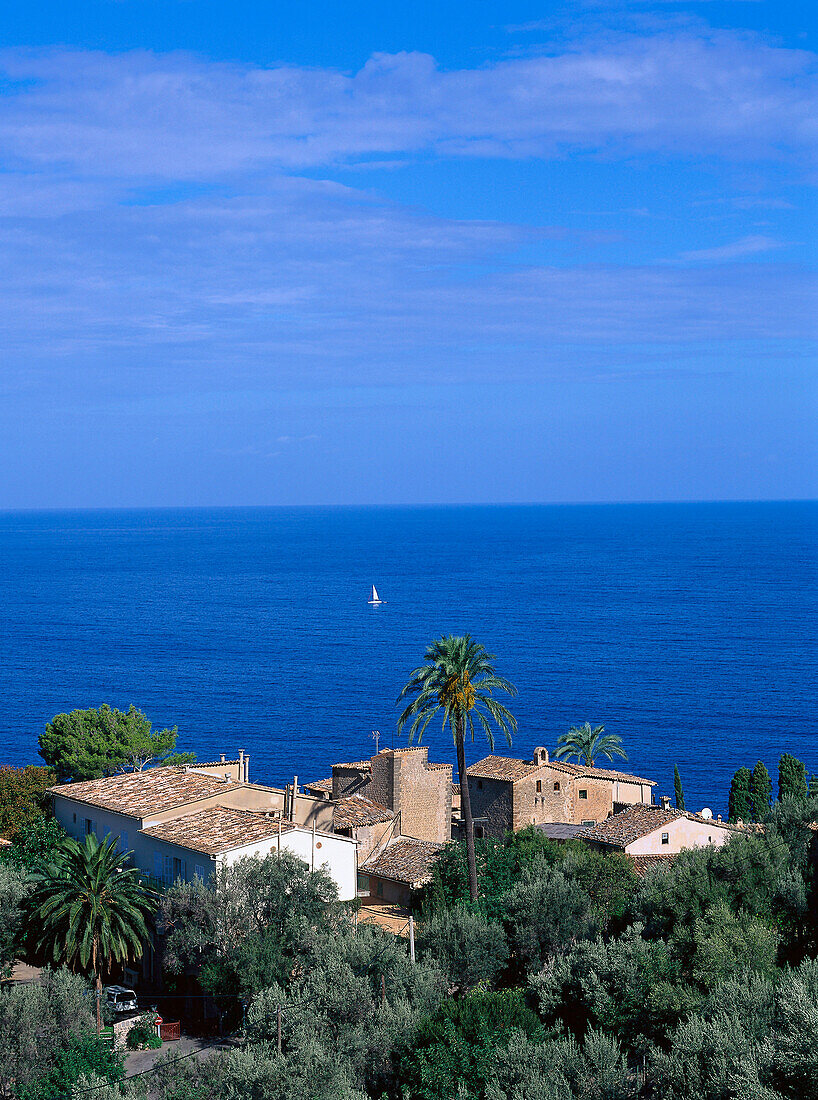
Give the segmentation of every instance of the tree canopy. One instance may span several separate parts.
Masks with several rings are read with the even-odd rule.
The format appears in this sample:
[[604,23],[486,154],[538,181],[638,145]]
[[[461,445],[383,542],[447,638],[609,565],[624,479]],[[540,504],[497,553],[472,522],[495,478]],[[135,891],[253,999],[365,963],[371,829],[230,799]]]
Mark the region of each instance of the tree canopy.
[[557,750],[554,755],[556,760],[576,758],[580,764],[593,767],[598,756],[611,761],[616,757],[627,759],[627,755],[623,747],[621,738],[614,734],[606,734],[604,724],[593,728],[589,721],[580,726],[571,727],[568,732],[559,736],[557,743]]
[[39,738],[39,752],[48,765],[54,768],[60,782],[89,780],[126,771],[141,770],[151,763],[190,763],[195,761],[195,754],[175,754],[177,728],[153,731],[151,721],[132,704],[126,713],[103,703],[100,707],[73,711],[56,715]]

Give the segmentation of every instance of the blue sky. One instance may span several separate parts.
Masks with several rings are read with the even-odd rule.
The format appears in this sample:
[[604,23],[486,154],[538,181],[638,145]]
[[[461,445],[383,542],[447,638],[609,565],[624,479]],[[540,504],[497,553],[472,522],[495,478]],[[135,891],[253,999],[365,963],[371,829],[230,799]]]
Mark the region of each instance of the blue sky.
[[0,507],[804,498],[817,496],[815,247],[818,120],[815,20],[807,4],[761,0],[670,2],[341,4],[199,0],[86,0],[82,3],[13,3],[4,10],[0,69]]

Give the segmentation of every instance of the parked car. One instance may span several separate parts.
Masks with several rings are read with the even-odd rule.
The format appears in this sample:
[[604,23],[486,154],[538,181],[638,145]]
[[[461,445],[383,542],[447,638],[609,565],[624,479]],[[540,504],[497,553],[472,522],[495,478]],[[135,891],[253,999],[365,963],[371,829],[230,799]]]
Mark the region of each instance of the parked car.
[[136,995],[132,989],[119,985],[113,985],[105,988],[103,994],[108,1008],[116,1015],[137,1011],[138,1007]]

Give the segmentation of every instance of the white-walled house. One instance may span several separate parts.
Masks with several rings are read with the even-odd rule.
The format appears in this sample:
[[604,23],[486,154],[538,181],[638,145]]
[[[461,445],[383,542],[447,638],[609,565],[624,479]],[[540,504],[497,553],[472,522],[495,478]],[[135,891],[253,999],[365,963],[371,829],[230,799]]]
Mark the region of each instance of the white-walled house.
[[265,855],[280,849],[291,851],[313,869],[324,868],[335,882],[342,901],[356,898],[357,868],[357,844],[354,839],[332,834],[332,808],[313,800],[301,799],[297,808],[302,824],[283,819],[281,791],[246,782],[247,772],[218,763],[212,766],[159,768],[52,787],[54,815],[69,834],[80,840],[89,833],[118,839],[120,850],[132,852],[134,864],[147,874],[169,884],[179,879],[190,882],[197,874],[206,881],[217,866],[231,863],[247,855]]
[[580,838],[603,850],[619,850],[633,857],[650,857],[675,855],[687,848],[724,845],[737,828],[722,821],[667,807],[639,805],[630,807],[583,831]]

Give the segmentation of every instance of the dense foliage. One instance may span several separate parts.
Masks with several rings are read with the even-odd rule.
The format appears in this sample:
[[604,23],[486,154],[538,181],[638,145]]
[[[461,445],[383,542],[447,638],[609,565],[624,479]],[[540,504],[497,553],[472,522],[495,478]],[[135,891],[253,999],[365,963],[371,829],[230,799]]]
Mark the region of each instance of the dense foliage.
[[48,788],[56,784],[56,773],[50,768],[31,765],[20,768],[5,765],[0,767],[0,837],[13,837],[20,828],[40,818],[49,805]]
[[[475,845],[481,896],[471,902],[464,844],[448,847],[417,904],[417,963],[412,966],[404,939],[353,921],[350,912],[310,889],[310,875],[302,868],[249,866],[211,886],[175,886],[164,900],[172,962],[200,972],[213,989],[231,986],[247,998],[247,1042],[243,1050],[164,1067],[158,1076],[159,1100],[203,1100],[211,1096],[273,1100],[295,1095],[328,1100],[818,1100],[818,924],[816,920],[815,835],[807,826],[818,819],[818,800],[788,798],[769,809],[764,832],[737,833],[725,847],[690,850],[640,879],[626,856],[597,853],[576,842],[555,844],[533,829]],[[235,959],[260,954],[267,924],[253,919],[269,903],[268,886],[294,875],[288,919],[276,908],[271,916],[277,948],[270,966],[237,967]],[[235,936],[226,935],[226,913],[235,913]]]
[[104,704],[99,707],[59,714],[52,719],[39,739],[39,754],[55,771],[60,782],[91,780],[124,771],[140,770],[152,763],[174,764],[195,762],[195,755],[190,753],[176,754],[177,728],[153,731],[151,721],[132,704],[126,713]]

